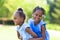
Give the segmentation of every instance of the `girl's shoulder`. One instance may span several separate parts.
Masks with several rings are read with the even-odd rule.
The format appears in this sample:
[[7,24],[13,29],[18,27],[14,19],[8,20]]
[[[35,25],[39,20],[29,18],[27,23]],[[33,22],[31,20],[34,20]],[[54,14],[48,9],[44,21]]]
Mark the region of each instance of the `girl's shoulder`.
[[41,19],[40,24],[42,24],[42,25],[46,24],[46,22],[42,20]]
[[25,21],[22,26],[28,25],[27,24]]
[[30,27],[28,23],[24,23],[23,26],[22,26],[24,30],[28,27]]
[[33,22],[34,21],[31,17],[28,21],[29,24]]
[[19,31],[20,28],[18,24],[15,29],[17,30],[15,31]]
[[31,17],[28,21],[34,21]]
[[42,27],[43,24],[44,26],[46,31],[46,21],[45,23],[42,19],[40,23],[41,27]]
[[16,26],[16,30],[19,31],[19,30],[23,30],[27,27],[28,27],[30,26],[26,23],[23,23],[21,27],[18,25]]

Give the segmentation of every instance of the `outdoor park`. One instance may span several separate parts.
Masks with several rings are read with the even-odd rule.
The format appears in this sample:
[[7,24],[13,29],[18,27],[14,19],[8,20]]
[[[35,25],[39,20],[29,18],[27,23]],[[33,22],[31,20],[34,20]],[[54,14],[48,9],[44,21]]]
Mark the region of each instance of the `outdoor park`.
[[50,36],[50,40],[60,40],[60,0],[0,0],[0,40],[18,40],[16,30],[16,26],[14,25],[13,18],[14,13],[17,9],[18,8],[20,7],[24,9],[26,16],[27,14],[26,18],[27,16],[26,21],[27,22],[29,18],[32,18],[32,13],[33,9],[37,6],[39,6],[45,9],[45,18],[42,20],[46,21],[47,25],[46,23],[46,27],[48,31]]

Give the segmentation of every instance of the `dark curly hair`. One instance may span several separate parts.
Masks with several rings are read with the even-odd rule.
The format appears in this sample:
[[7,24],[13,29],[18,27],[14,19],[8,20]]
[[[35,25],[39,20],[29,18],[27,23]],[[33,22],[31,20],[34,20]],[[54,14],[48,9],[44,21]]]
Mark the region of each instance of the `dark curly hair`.
[[25,21],[26,15],[25,17],[25,13],[24,13],[22,8],[18,8],[16,12],[17,13],[19,13],[19,16],[23,17]]
[[33,9],[33,13],[37,11],[38,10],[42,11],[44,16],[45,12],[45,10],[41,7],[38,6]]

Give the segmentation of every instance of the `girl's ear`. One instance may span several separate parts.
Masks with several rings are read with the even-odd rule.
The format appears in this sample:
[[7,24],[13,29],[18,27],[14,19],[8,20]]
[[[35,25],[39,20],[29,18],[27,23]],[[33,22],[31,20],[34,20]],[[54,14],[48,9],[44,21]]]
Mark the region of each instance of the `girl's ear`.
[[33,14],[32,15],[33,17]]
[[45,15],[42,15],[42,18],[45,18]]
[[34,14],[31,15],[34,16]]

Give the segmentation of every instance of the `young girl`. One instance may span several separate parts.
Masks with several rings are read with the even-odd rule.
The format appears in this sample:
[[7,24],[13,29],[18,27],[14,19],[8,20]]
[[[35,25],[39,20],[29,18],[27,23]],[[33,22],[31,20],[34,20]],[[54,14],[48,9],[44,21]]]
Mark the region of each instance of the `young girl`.
[[[39,39],[45,40],[49,40],[49,35],[47,31],[46,30],[46,24],[47,23],[43,22],[42,18],[45,12],[43,8],[40,8],[39,6],[37,7],[33,10],[33,15],[32,13],[33,18],[28,20],[28,24],[29,24],[33,32],[35,32],[37,34],[38,38],[35,39],[37,40],[41,40]],[[32,40],[31,38],[30,40]]]
[[16,29],[17,29],[17,34],[19,39],[24,40],[28,40],[30,38],[34,37],[34,38],[38,36],[32,31],[31,30],[28,24],[26,23],[24,23],[25,18],[26,18],[24,13],[22,9],[23,8],[19,8],[14,15],[14,22],[17,26],[18,25]]

